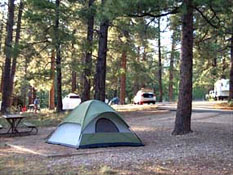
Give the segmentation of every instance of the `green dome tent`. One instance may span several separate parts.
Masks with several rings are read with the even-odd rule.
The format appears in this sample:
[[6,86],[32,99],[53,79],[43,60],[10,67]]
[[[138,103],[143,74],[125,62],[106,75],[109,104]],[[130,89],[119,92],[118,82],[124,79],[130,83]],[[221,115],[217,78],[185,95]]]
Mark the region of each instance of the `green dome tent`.
[[143,145],[141,141],[136,134],[131,131],[126,123],[116,111],[112,108],[106,104],[100,101],[95,100],[91,100],[85,102],[81,104],[72,111],[67,117],[57,128],[50,136],[46,143],[57,144],[71,147],[80,148],[92,148],[97,147],[120,146],[141,146]]

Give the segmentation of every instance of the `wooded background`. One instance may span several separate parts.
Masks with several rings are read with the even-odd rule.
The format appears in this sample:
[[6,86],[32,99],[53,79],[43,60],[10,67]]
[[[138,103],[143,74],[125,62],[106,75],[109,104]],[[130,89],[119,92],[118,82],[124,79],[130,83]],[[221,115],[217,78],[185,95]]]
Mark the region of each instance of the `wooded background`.
[[[229,101],[233,96],[233,2],[229,0],[93,0],[9,0],[0,4],[1,8],[0,17],[0,52],[2,109],[3,113],[15,103],[25,106],[32,103],[36,95],[40,97],[41,107],[48,107],[58,112],[62,111],[62,97],[71,92],[79,94],[83,101],[94,98],[102,101],[106,98],[110,99],[116,96],[120,97],[122,104],[131,103],[133,97],[140,88],[152,88],[157,96],[157,101],[179,101],[180,109],[186,104],[186,114],[190,112],[191,105],[188,105],[192,99],[203,100],[206,93],[213,88],[215,81],[221,78],[230,78],[230,94]],[[164,34],[170,35],[170,43],[163,39]]]

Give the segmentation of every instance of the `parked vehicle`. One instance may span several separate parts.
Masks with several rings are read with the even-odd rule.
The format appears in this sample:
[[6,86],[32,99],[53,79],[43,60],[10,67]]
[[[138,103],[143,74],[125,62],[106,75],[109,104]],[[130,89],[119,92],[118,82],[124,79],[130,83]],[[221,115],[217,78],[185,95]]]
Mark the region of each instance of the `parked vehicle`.
[[215,95],[216,97],[214,90],[210,90],[208,94],[205,95],[205,98],[206,100],[215,99]]
[[155,104],[156,102],[156,97],[153,92],[152,90],[148,89],[143,89],[139,90],[133,100],[134,104],[141,104],[148,103],[148,104],[150,103]]
[[215,99],[220,100],[221,100],[225,99],[229,97],[229,90],[230,88],[229,83],[229,79],[223,79],[216,81],[216,83],[214,85],[214,87]]
[[62,102],[63,104],[63,110],[71,110],[78,106],[81,102],[81,99],[79,95],[72,93],[69,94],[63,98]]
[[211,99],[218,100],[223,100],[228,98],[229,94],[229,88],[230,90],[229,83],[229,79],[221,79],[217,81],[216,82],[214,85],[214,90],[209,91],[209,94],[206,94],[206,98],[207,100]]

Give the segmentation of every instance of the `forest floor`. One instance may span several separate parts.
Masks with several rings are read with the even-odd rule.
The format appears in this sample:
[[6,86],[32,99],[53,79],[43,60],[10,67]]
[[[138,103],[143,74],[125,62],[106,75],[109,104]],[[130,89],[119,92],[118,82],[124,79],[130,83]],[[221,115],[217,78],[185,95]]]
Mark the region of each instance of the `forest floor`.
[[[91,175],[97,174],[100,175],[127,174],[162,175],[171,175],[175,174],[180,175],[184,174],[189,175],[233,175],[233,113],[204,112],[206,113],[194,112],[192,115],[192,125],[193,133],[180,136],[172,136],[171,133],[174,126],[175,112],[163,110],[158,110],[156,106],[148,106],[136,108],[134,107],[118,106],[117,109],[124,117],[126,121],[141,139],[145,145],[141,147],[118,147],[91,149],[76,149],[55,145],[45,143],[47,136],[54,130],[56,125],[63,117],[59,117],[54,123],[52,122],[48,125],[41,125],[44,127],[39,127],[39,133],[36,135],[17,137],[0,137],[0,175],[25,174],[68,174]],[[44,122],[45,116],[39,114],[37,120],[43,117]]]

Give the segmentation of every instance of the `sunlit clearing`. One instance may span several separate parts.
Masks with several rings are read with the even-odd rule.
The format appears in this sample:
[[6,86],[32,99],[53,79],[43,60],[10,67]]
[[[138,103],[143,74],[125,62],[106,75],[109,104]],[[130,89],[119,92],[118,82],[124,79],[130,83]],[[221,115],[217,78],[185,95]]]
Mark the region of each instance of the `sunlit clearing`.
[[43,154],[32,150],[30,149],[24,148],[23,146],[9,145],[13,148],[15,149],[13,150],[9,150],[9,152],[19,153],[23,154],[24,153],[29,153],[42,156],[47,156]]
[[143,110],[148,109],[156,109],[157,107],[157,105],[147,105],[149,104],[141,105],[136,105],[130,104],[128,105],[112,105],[112,107],[116,110],[120,112],[133,111]]
[[143,127],[139,126],[141,127],[132,127],[131,129],[136,132],[138,131],[142,131],[151,132],[157,130],[156,128],[147,127]]

